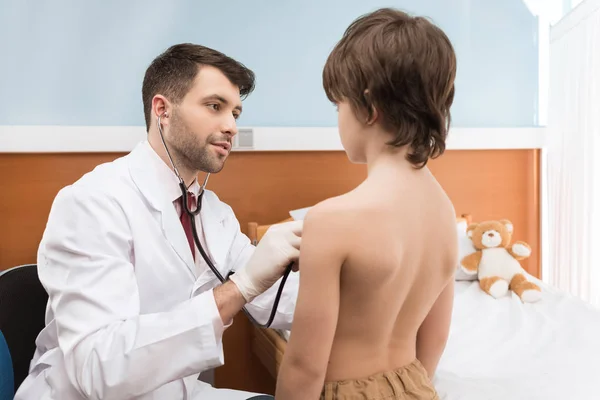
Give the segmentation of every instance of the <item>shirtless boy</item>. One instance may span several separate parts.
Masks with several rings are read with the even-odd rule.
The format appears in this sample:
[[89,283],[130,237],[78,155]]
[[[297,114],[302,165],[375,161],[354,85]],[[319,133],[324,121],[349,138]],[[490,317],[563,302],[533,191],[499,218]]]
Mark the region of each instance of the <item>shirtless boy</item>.
[[350,162],[367,164],[368,178],[351,192],[322,202],[312,208],[305,218],[300,259],[300,288],[290,337],[278,378],[276,398],[281,400],[362,398],[377,399],[438,399],[431,381],[448,338],[453,298],[453,275],[458,260],[454,210],[450,200],[426,166],[428,160],[443,154],[450,120],[450,108],[453,101],[456,63],[453,47],[444,33],[426,19],[413,17],[392,9],[382,9],[361,17],[352,23],[327,60],[323,74],[323,84],[328,97],[338,108],[338,127],[342,143]]

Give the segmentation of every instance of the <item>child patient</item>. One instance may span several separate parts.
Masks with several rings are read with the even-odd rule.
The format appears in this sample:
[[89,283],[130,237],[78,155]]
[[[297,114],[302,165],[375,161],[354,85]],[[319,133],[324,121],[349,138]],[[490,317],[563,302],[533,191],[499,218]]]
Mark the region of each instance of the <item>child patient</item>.
[[349,193],[318,203],[305,217],[300,258],[300,286],[291,335],[279,373],[276,392],[276,399],[439,399],[431,381],[447,341],[453,301],[453,278],[458,259],[454,209],[448,197],[426,166],[428,160],[443,154],[450,120],[450,108],[453,101],[456,64],[453,48],[446,35],[429,21],[391,9],[382,9],[354,20],[329,56],[323,71],[323,85],[328,98],[337,106],[339,135],[350,162],[367,164],[367,179]]

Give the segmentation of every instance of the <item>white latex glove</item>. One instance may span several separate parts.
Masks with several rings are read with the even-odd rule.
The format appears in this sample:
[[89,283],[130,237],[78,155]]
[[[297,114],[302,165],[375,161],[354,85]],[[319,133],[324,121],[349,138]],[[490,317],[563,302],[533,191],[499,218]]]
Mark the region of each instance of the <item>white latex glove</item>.
[[287,266],[292,262],[298,262],[303,221],[293,221],[272,225],[263,236],[256,248],[253,255],[245,266],[237,270],[229,279],[235,283],[245,299],[249,302],[272,286],[283,274]]

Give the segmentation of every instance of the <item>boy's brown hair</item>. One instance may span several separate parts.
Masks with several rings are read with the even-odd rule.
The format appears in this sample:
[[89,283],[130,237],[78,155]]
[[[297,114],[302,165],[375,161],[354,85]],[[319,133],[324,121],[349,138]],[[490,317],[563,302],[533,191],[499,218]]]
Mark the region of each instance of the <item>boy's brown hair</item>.
[[452,44],[443,31],[424,18],[410,16],[403,12],[389,8],[384,8],[360,17],[350,25],[328,58],[323,71],[323,85],[328,98],[335,103],[346,100],[351,104],[357,118],[368,121],[376,108],[383,127],[395,136],[388,144],[399,147],[409,145],[408,160],[418,168],[424,167],[429,159],[443,154],[447,135],[451,119],[450,110],[454,97],[454,83],[456,72],[456,58]]

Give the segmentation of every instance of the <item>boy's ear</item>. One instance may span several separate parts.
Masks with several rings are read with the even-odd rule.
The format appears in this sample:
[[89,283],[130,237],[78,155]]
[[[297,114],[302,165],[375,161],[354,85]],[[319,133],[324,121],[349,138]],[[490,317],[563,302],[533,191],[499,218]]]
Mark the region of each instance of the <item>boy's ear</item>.
[[367,118],[365,122],[368,125],[372,125],[377,121],[378,117],[378,111],[372,103],[372,102],[369,95],[369,90],[365,88],[364,95],[365,99],[367,104],[368,104],[367,114]]
[[370,109],[369,116],[366,122],[367,125],[373,125],[376,121],[378,118],[378,113],[377,109],[373,106],[370,106]]

